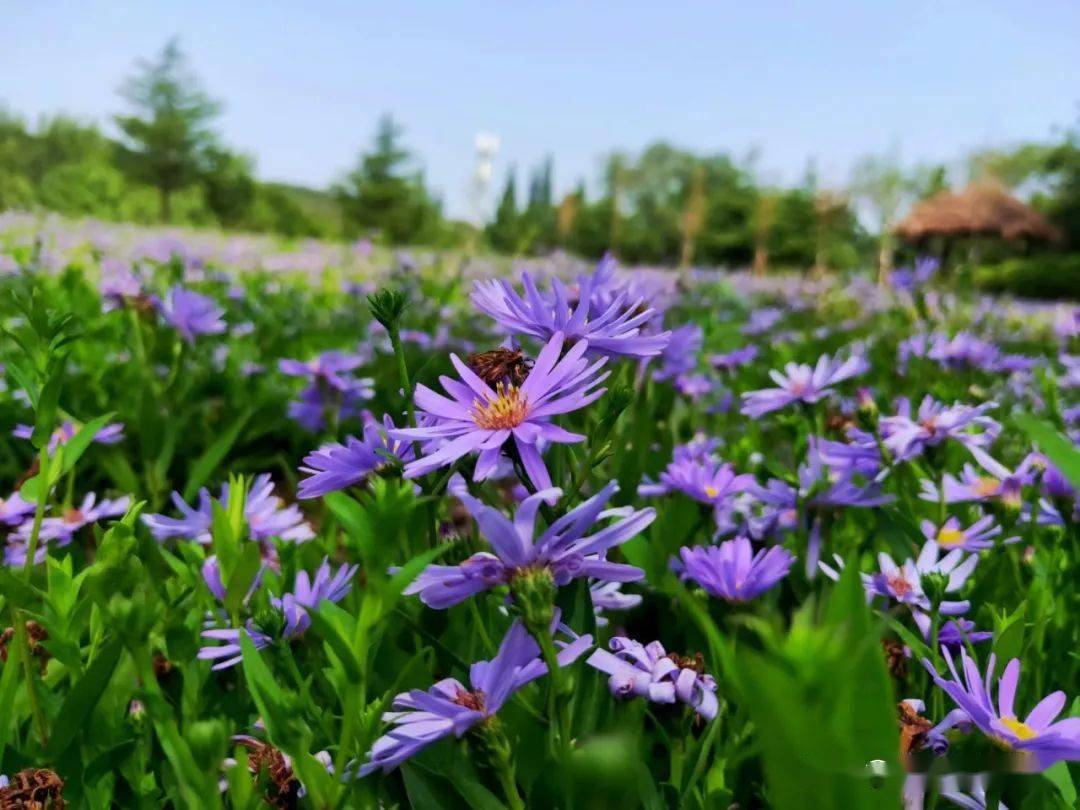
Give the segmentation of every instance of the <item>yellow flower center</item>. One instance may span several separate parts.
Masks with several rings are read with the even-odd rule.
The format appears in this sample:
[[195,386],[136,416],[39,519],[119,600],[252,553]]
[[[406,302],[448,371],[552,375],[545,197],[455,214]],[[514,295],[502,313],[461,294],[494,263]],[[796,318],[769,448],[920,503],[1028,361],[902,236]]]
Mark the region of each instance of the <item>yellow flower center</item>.
[[937,541],[939,545],[946,548],[950,548],[962,545],[966,539],[963,531],[958,529],[947,528],[943,528],[938,532]]
[[529,412],[527,399],[516,386],[499,383],[496,387],[496,396],[483,404],[479,399],[475,400],[471,414],[476,425],[481,428],[490,430],[511,429],[524,422]]
[[1038,732],[1031,728],[1030,726],[1014,717],[1002,717],[1001,722],[1020,740],[1028,740],[1037,736]]
[[973,488],[976,494],[983,497],[987,497],[996,494],[1000,486],[1000,482],[996,479],[991,477],[981,477],[974,483]]
[[705,486],[704,490],[706,494],[709,498],[715,498],[719,495],[719,490],[712,486]]

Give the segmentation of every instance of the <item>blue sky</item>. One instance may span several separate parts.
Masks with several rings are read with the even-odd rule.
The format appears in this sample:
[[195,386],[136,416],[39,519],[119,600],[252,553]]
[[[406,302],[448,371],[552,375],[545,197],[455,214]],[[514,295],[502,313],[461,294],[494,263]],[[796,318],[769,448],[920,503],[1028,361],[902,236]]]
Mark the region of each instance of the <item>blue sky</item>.
[[475,133],[483,129],[503,140],[494,181],[500,187],[508,164],[526,167],[553,153],[559,189],[596,177],[601,155],[614,148],[636,150],[658,137],[701,151],[746,155],[758,148],[757,170],[766,182],[796,182],[812,157],[825,183],[842,185],[858,155],[896,148],[905,161],[954,161],[968,149],[1045,136],[1077,120],[1080,101],[1080,3],[1070,0],[1036,2],[831,2],[598,3],[382,2],[116,2],[53,0],[7,4],[0,33],[0,102],[30,117],[60,110],[103,122],[121,106],[115,91],[138,57],[153,54],[176,33],[208,90],[226,103],[220,126],[226,142],[255,156],[260,177],[325,186],[351,165],[382,111],[394,112],[451,213],[464,214]]

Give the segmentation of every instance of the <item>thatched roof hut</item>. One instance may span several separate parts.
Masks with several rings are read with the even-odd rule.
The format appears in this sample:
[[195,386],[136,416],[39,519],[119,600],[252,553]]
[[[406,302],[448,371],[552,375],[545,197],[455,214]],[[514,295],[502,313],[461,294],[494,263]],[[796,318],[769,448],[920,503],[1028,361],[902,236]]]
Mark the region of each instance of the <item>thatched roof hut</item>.
[[1008,241],[1055,242],[1060,239],[1060,232],[1034,209],[1012,196],[1000,185],[985,182],[970,185],[959,193],[944,191],[915,205],[909,215],[894,228],[894,234],[909,242],[924,242],[934,237],[950,238],[980,236],[992,237]]

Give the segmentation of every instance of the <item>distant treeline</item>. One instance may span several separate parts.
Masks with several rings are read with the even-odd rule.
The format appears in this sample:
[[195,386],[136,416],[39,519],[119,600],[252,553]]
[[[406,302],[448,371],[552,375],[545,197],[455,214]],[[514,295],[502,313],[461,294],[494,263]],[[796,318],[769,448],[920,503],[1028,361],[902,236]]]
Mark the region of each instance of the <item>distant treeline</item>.
[[[481,230],[447,219],[403,140],[402,130],[388,115],[380,120],[373,143],[331,189],[321,190],[257,180],[253,159],[224,146],[213,126],[221,107],[198,85],[174,39],[153,61],[142,61],[120,92],[126,109],[114,117],[119,136],[111,139],[97,127],[60,115],[31,126],[16,115],[0,111],[0,210],[45,208],[69,215],[146,223],[162,222],[281,234],[290,237],[354,238],[365,235],[386,244],[464,245],[516,255],[565,250],[588,258],[610,250],[632,263],[843,268],[872,264],[892,252],[891,229],[907,205],[950,186],[945,166],[922,166],[905,171],[893,156],[866,157],[857,163],[848,187],[840,190],[822,188],[811,165],[798,186],[780,189],[759,182],[752,158],[740,162],[725,154],[702,156],[659,142],[637,155],[614,153],[604,160],[601,181],[589,194],[583,181],[574,191],[557,198],[554,192],[554,166],[550,158],[522,176],[512,168],[500,187],[493,219]],[[992,176],[1011,187],[1033,187],[1035,201],[1066,235],[1066,246],[1080,247],[1080,148],[1075,131],[1054,144],[1025,144],[1013,150],[978,153],[969,160],[968,177]]]

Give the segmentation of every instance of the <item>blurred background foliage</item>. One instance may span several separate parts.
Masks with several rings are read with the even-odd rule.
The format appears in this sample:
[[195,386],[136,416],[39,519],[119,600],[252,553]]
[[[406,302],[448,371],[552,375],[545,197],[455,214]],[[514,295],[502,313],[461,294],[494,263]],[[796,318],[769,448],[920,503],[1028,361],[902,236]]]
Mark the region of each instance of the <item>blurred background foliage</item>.
[[139,62],[120,92],[114,139],[94,124],[59,115],[30,124],[14,112],[0,109],[0,209],[49,210],[69,216],[141,223],[164,223],[329,239],[369,238],[382,244],[455,247],[520,256],[563,251],[594,259],[609,249],[628,263],[824,270],[876,266],[885,271],[925,246],[905,244],[894,237],[895,224],[917,202],[970,181],[991,181],[1027,200],[1061,235],[1049,245],[991,243],[968,249],[960,259],[978,268],[971,278],[990,289],[1059,297],[1076,295],[1075,255],[1080,251],[1080,127],[1066,128],[1049,141],[973,153],[963,172],[941,165],[903,166],[894,154],[870,155],[856,161],[847,188],[823,189],[811,163],[799,185],[780,189],[760,180],[754,158],[697,154],[660,141],[635,154],[615,151],[602,159],[601,183],[590,189],[583,181],[559,199],[554,191],[555,162],[550,156],[534,167],[513,168],[501,180],[494,217],[482,228],[444,216],[440,200],[427,186],[420,161],[408,148],[405,130],[388,114],[381,119],[371,144],[360,148],[354,167],[345,167],[333,188],[319,189],[258,180],[254,159],[223,144],[215,125],[222,108],[193,75],[176,40],[171,40],[154,59]]

